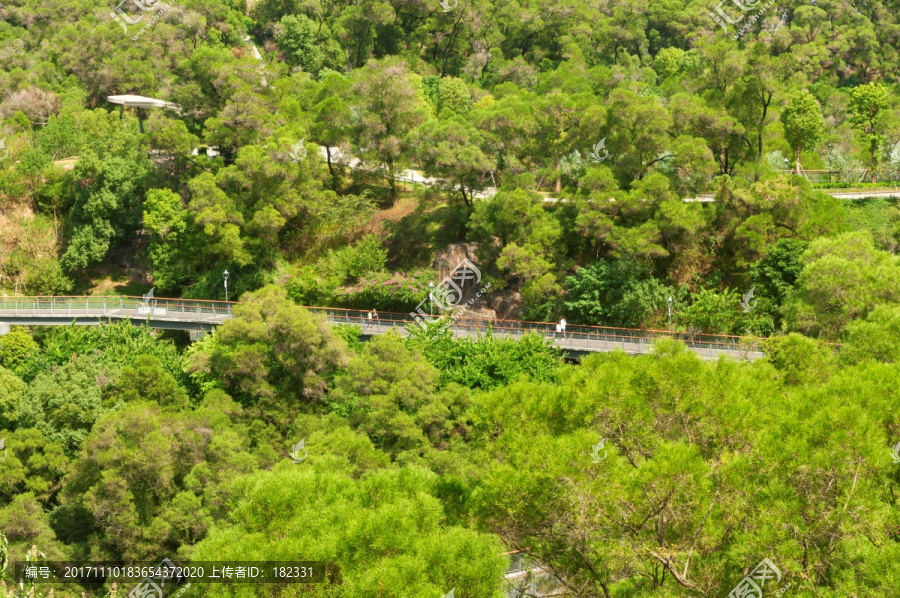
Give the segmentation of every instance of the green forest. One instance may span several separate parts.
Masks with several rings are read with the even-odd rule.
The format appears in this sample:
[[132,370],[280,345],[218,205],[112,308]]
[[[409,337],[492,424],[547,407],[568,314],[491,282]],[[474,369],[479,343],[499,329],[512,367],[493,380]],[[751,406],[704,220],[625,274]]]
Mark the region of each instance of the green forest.
[[[583,0],[4,0],[0,7],[0,452],[0,598],[139,598],[130,585],[20,584],[13,565],[60,561],[314,561],[332,564],[340,574],[315,584],[194,583],[165,595],[182,597],[463,598],[762,598],[897,598],[900,584],[900,0],[683,1]],[[3,315],[4,301],[45,296],[139,298],[235,301],[230,317],[202,338],[126,320],[90,326],[19,325]],[[556,322],[636,330],[657,336],[650,351],[576,354],[538,331],[513,339],[491,332],[504,322]],[[485,334],[460,338],[432,288],[464,257],[477,266],[484,293],[469,314],[490,323]],[[363,325],[333,323],[312,307],[407,315],[421,307],[441,322],[373,334]],[[760,349],[761,359],[705,358],[682,339],[727,334]]]

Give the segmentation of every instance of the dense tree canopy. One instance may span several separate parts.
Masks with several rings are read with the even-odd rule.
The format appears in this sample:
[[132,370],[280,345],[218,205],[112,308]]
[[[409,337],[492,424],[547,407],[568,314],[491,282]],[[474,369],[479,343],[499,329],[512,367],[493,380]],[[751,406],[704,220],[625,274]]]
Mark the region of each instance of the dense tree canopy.
[[[128,324],[18,328],[0,338],[0,595],[25,596],[2,564],[10,560],[321,559],[341,569],[327,584],[288,586],[194,586],[181,595],[411,597],[501,598],[507,590],[504,553],[518,552],[542,582],[573,598],[724,597],[765,557],[778,565],[786,593],[809,597],[895,596],[900,585],[899,469],[890,457],[900,441],[900,203],[890,192],[900,179],[900,31],[897,0],[731,3],[553,1],[193,0],[108,2],[11,0],[0,6],[0,295],[124,295],[238,300],[231,318],[202,340]],[[750,336],[766,356],[754,362],[703,361],[683,345],[660,339],[648,355],[596,354],[575,364],[538,333],[500,339],[497,320],[561,320],[573,324],[675,331],[683,339],[715,334]],[[435,308],[430,292],[463,256],[479,268],[479,282],[490,289],[470,309],[492,322],[481,337],[457,338],[448,323],[371,338],[358,327],[331,324],[304,305],[403,313]],[[131,589],[54,586],[54,597],[120,596]],[[120,108],[106,98],[127,93],[164,100],[167,108]],[[517,595],[532,596],[526,571]],[[850,187],[853,199],[829,194]]]

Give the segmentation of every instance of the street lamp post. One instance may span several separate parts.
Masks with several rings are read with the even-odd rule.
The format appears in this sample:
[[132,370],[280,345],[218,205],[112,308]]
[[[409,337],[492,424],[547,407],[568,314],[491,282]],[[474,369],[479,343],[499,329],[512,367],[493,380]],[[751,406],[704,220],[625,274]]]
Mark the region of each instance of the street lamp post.
[[229,273],[226,269],[223,273],[224,286],[225,290],[225,297],[226,303],[228,300],[228,290],[227,283],[229,275]]
[[435,286],[433,282],[429,282],[429,286],[432,290],[432,291],[429,292],[429,304],[430,316],[433,316],[433,300],[432,293],[433,291],[434,286]]
[[669,331],[671,331],[672,325],[672,311],[673,299],[670,295],[667,300],[668,312],[668,327]]
[[829,183],[833,182],[832,181],[832,154],[833,144],[829,143],[827,146],[829,150],[829,158],[828,162],[829,176]]

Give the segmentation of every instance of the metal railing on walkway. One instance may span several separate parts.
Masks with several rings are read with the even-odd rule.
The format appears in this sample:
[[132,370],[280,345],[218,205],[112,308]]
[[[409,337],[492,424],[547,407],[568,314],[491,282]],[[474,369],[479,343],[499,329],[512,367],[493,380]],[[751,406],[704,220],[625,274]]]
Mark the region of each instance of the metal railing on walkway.
[[[565,333],[556,333],[556,323],[509,320],[490,320],[460,317],[452,321],[452,334],[454,338],[483,336],[489,333],[495,337],[519,339],[526,334],[533,333],[551,340],[555,346],[561,349],[582,352],[605,352],[619,348],[629,353],[650,353],[652,341],[662,338],[669,338],[683,343],[703,356],[713,358],[724,354],[752,359],[762,357],[762,338],[722,335],[696,334],[655,330],[576,325],[567,325]],[[337,308],[326,308],[307,306],[308,310],[325,315],[332,323],[360,325],[364,334],[382,334],[393,328],[406,335],[406,325],[418,325],[410,314],[380,312],[377,319],[369,320],[367,311]]]
[[[127,296],[21,297],[0,297],[0,321],[12,324],[67,324],[73,321],[88,324],[117,319],[129,319],[136,322],[148,322],[152,327],[185,329],[209,329],[230,319],[236,302],[184,299],[148,298]],[[604,352],[618,349],[637,354],[650,353],[653,340],[667,338],[682,342],[703,357],[712,359],[722,355],[751,359],[762,357],[762,339],[747,337],[580,325],[568,325],[564,333],[556,332],[556,323],[509,320],[489,320],[467,317],[446,320],[455,338],[491,335],[498,338],[520,339],[527,334],[536,334],[551,341],[557,348],[573,352]],[[419,326],[411,314],[380,312],[376,319],[369,319],[367,311],[313,306],[308,306],[309,311],[324,315],[331,323],[360,325],[363,335],[382,334],[394,329],[403,336],[409,335],[408,326]]]
[[205,323],[217,324],[231,317],[234,302],[228,302],[204,300],[154,298],[149,300],[142,297],[122,296],[76,296],[72,297],[58,296],[40,296],[34,297],[16,296],[14,297],[0,297],[0,318],[9,320],[41,318],[55,320],[64,320],[72,318],[125,318],[135,320],[149,319],[154,320]]

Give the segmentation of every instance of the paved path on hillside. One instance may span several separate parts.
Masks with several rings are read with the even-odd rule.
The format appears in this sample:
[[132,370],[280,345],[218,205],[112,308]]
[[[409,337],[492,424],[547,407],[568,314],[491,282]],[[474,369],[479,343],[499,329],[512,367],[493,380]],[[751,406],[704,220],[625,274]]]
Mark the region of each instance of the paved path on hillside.
[[[234,302],[113,296],[86,296],[82,297],[0,297],[0,333],[7,331],[9,325],[92,325],[128,319],[136,324],[144,324],[153,328],[197,331],[208,331],[233,317]],[[490,332],[494,337],[520,339],[526,334],[535,333],[551,341],[554,346],[576,355],[597,352],[607,352],[619,349],[631,354],[651,353],[653,340],[666,337],[681,341],[705,359],[714,359],[726,355],[736,359],[754,360],[763,356],[756,340],[742,337],[711,335],[692,335],[662,331],[585,326],[568,326],[565,336],[556,332],[554,323],[459,318],[452,323],[453,337],[476,337]],[[323,315],[331,322],[338,324],[353,324],[361,326],[363,335],[370,336],[395,331],[402,336],[409,336],[408,325],[417,325],[410,314],[382,313],[377,321],[370,323],[365,311],[315,307],[307,308]]]
[[[851,200],[874,197],[883,198],[895,198],[900,199],[900,188],[896,189],[881,189],[869,191],[861,189],[830,189],[822,191],[834,197]],[[395,175],[398,181],[420,184],[426,187],[448,184],[444,179],[428,177],[415,170],[403,170]],[[344,156],[337,147],[331,149],[333,162],[342,164],[352,169],[357,169],[363,166],[362,162],[354,156]],[[684,202],[693,202],[708,203],[716,201],[712,194],[702,194],[694,198],[684,198]],[[497,191],[496,187],[486,187],[485,189],[474,194],[476,198],[483,199],[493,197]],[[544,197],[544,202],[548,203],[569,202],[567,198]],[[318,146],[322,159],[327,159],[326,149],[322,146]]]

